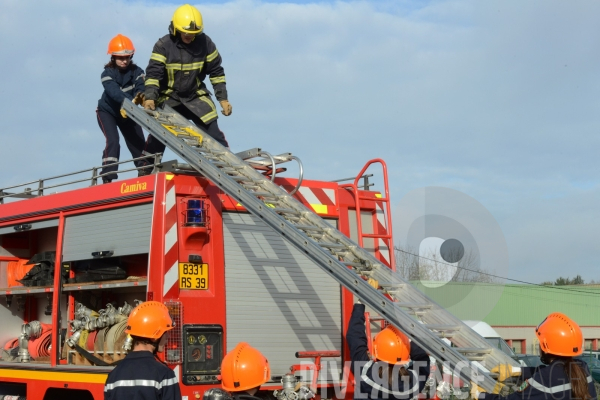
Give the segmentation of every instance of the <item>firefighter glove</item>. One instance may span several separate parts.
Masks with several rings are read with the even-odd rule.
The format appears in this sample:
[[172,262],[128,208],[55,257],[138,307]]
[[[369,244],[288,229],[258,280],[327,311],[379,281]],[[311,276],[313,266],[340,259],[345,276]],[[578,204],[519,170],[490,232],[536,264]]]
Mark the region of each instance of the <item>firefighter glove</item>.
[[126,109],[121,108],[120,111],[120,113],[123,118],[127,118],[127,114],[125,110]]
[[490,372],[493,374],[498,374],[497,381],[502,382],[511,377],[515,377],[521,375],[521,369],[518,367],[513,367],[508,364],[499,364],[491,369]]
[[222,108],[222,113],[224,116],[228,116],[231,115],[232,111],[232,107],[228,100],[223,100],[219,102]]
[[137,105],[141,105],[143,104],[145,100],[145,96],[143,92],[140,92],[134,97],[133,102],[133,103]]
[[143,108],[146,109],[151,110],[155,110],[155,101],[153,100],[145,100],[143,103]]
[[[471,383],[471,389],[470,393],[473,400],[476,400],[480,398],[480,394],[485,393],[486,393],[485,389],[479,386],[474,383]],[[492,391],[492,394],[500,394],[500,393],[505,386],[502,382],[497,382],[494,387]]]

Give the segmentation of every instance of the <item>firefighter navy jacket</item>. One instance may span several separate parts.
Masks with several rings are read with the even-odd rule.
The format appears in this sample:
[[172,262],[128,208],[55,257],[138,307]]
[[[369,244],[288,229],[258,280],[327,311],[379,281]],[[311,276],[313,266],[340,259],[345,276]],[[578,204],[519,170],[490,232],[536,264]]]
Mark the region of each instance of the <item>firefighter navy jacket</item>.
[[[535,368],[522,368],[522,376],[524,381],[520,388],[515,392],[501,399],[509,400],[575,400],[571,392],[571,385],[564,369],[565,363],[560,360],[555,360],[551,364],[542,366]],[[586,363],[578,362],[582,366],[586,373],[589,392],[593,400],[597,399],[594,383]],[[496,400],[500,399],[500,395],[484,393],[479,397],[488,400]]]
[[181,398],[179,383],[173,371],[168,367],[156,359],[154,355],[148,351],[135,351],[129,353],[109,374],[105,385],[104,394],[104,400],[149,400],[153,399],[172,400],[180,400]]
[[120,110],[122,107],[122,103],[125,98],[133,100],[134,96],[145,91],[144,76],[144,71],[136,65],[134,69],[127,68],[127,70],[122,71],[117,68],[113,68],[109,67],[105,68],[101,75],[101,81],[104,87],[104,91],[98,103],[98,110],[107,112],[115,117],[120,117]]
[[[346,336],[351,355],[352,367],[356,382],[354,399],[398,399],[405,400],[416,398],[423,389],[430,373],[430,358],[415,342],[411,342],[411,349],[410,353],[411,363],[407,369],[409,373],[409,377],[401,377],[396,374],[392,383],[392,387],[389,387],[387,376],[386,363],[371,361],[368,352],[367,338],[365,330],[365,306],[361,304],[355,304],[353,309]],[[378,372],[383,366],[385,379],[381,379]]]

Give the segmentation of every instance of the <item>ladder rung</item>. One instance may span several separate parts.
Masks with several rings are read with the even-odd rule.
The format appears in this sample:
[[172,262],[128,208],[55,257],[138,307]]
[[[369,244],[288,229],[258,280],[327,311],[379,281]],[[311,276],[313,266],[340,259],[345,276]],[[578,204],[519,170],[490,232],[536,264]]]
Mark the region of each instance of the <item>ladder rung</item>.
[[346,248],[346,245],[337,243],[327,242],[317,242],[321,247],[334,248]]
[[465,357],[471,361],[485,361],[486,357],[482,356],[477,356],[465,355]]
[[425,324],[424,326],[431,330],[444,331],[460,331],[462,327],[459,325],[451,325],[431,324]]
[[350,266],[357,268],[361,268],[365,266],[361,263],[349,262],[343,262],[345,265]]
[[270,192],[260,191],[251,191],[251,193],[255,196],[267,197],[271,197],[276,198],[276,197],[277,196]]
[[396,302],[395,304],[399,306],[404,308],[419,309],[428,309],[432,308],[432,305],[430,304],[407,303],[404,303]]
[[312,231],[323,232],[323,229],[319,227],[311,225],[295,225],[295,227],[304,231]]
[[402,283],[382,282],[380,281],[379,284],[382,288],[403,288],[407,285],[406,284]]
[[277,208],[275,208],[270,209],[278,213],[291,214],[295,215],[299,215],[302,213],[299,211],[291,209],[275,207]]
[[458,347],[454,349],[461,353],[485,354],[489,354],[493,351],[491,349],[477,348],[462,348]]

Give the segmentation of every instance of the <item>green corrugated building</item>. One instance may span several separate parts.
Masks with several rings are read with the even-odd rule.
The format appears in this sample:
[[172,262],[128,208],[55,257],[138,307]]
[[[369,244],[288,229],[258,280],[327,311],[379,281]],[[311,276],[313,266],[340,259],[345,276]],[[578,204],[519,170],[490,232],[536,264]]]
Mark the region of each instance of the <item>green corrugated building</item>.
[[569,316],[582,327],[586,349],[598,350],[600,335],[600,285],[552,286],[520,285],[509,284],[505,285],[484,283],[438,282],[411,282],[428,296],[462,320],[481,320],[492,326],[509,344],[518,353],[530,353],[537,354],[538,343],[534,333],[538,324],[551,312],[560,312]]

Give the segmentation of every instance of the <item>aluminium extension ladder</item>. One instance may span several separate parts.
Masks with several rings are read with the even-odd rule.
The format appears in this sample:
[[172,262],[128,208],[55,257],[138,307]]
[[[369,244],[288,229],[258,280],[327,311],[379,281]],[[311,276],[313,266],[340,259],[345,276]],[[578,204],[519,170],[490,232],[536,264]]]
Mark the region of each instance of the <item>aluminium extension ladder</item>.
[[[122,103],[127,115],[187,162],[194,169],[209,179],[253,214],[261,219],[330,275],[393,325],[400,329],[440,362],[445,363],[466,382],[473,381],[488,392],[492,392],[496,382],[489,370],[500,363],[519,367],[518,363],[500,350],[489,344],[486,340],[382,263],[277,185],[255,170],[252,166],[207,135],[199,128],[169,107],[152,111],[141,109],[127,99]],[[378,282],[375,289],[367,280]],[[453,346],[448,345],[442,338],[450,339]]]

